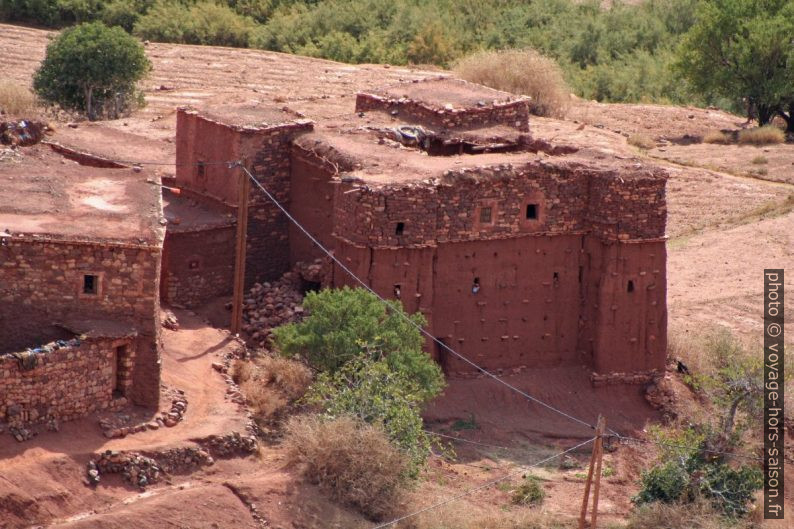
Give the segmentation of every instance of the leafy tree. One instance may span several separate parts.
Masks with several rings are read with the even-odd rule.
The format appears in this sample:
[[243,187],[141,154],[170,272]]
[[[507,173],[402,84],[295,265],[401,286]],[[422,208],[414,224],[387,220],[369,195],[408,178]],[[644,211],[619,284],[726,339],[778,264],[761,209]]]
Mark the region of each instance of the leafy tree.
[[705,0],[697,11],[697,22],[684,37],[678,51],[677,70],[697,89],[710,96],[720,96],[745,101],[756,108],[759,125],[766,125],[777,113],[787,121],[789,131],[794,132],[794,27],[794,3],[789,0]]
[[[384,358],[361,357],[350,361],[333,373],[320,373],[305,397],[306,402],[320,407],[324,416],[331,419],[352,416],[383,429],[391,441],[407,455],[409,460],[408,477],[416,477],[429,454],[430,440],[424,429],[420,410],[430,396],[417,381],[407,373],[393,369]],[[427,362],[433,361],[427,357]]]
[[443,384],[443,378],[438,367],[422,349],[423,337],[415,325],[422,326],[426,322],[421,314],[406,315],[399,302],[390,301],[388,309],[379,299],[364,289],[345,289],[329,289],[309,293],[304,300],[304,307],[310,315],[301,322],[285,325],[274,330],[275,343],[282,354],[303,356],[317,370],[334,373],[351,360],[366,357],[374,359],[383,358],[391,370],[407,375],[417,381],[424,399],[437,394]]
[[90,120],[94,120],[103,113],[115,117],[135,102],[136,84],[150,69],[150,64],[140,43],[118,27],[109,28],[98,21],[79,25],[64,31],[48,46],[46,56],[34,77],[34,89],[41,98],[47,101],[60,104],[62,107],[85,111]]

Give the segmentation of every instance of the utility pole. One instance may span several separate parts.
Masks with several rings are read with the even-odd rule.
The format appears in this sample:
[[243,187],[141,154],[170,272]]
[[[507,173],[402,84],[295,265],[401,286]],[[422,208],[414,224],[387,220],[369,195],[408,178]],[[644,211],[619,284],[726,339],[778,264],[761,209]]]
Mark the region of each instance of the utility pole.
[[236,252],[231,326],[231,334],[237,334],[241,332],[245,282],[245,270],[247,235],[248,211],[250,179],[241,166],[238,171],[238,210],[236,240]]
[[606,419],[601,415],[599,415],[596,430],[596,434],[586,481],[584,494],[579,521],[578,529],[585,529],[586,517],[590,494],[591,483],[595,474],[595,482],[592,507],[590,529],[596,529],[600,486],[600,481],[602,470],[603,446],[603,438],[606,427]]

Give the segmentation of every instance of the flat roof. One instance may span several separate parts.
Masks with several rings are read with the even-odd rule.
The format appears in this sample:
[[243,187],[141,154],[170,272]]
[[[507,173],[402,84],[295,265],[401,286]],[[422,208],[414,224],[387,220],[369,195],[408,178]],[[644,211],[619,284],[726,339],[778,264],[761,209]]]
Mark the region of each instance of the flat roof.
[[363,92],[391,99],[407,98],[423,103],[427,106],[443,110],[448,104],[455,108],[474,108],[496,104],[503,104],[527,99],[526,97],[490,88],[482,85],[469,82],[459,79],[446,76],[398,83]]
[[54,152],[45,144],[16,149],[13,155],[0,157],[0,231],[16,235],[34,236],[76,242],[110,242],[140,246],[161,246],[164,234],[159,178],[144,170],[137,172],[131,168],[119,169],[107,169],[83,166]]

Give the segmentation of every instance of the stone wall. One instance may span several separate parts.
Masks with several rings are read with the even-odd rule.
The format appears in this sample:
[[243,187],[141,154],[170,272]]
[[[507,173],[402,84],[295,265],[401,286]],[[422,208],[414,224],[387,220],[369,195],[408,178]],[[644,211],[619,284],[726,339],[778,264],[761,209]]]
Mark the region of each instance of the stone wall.
[[467,129],[498,125],[506,125],[522,131],[529,131],[529,107],[527,99],[502,103],[487,103],[477,108],[437,108],[424,102],[403,97],[395,98],[368,93],[359,93],[356,97],[356,112],[379,111],[387,112],[406,121],[417,123],[440,129],[453,129],[458,128]]
[[23,369],[18,359],[11,355],[0,356],[0,420],[18,426],[45,422],[49,420],[68,421],[101,410],[120,408],[128,401],[124,396],[132,389],[132,368],[135,362],[134,338],[95,338],[73,339],[59,345],[55,343],[48,344],[41,353],[32,353],[36,366],[29,370]]
[[167,231],[164,245],[162,299],[166,303],[191,308],[198,306],[216,297],[232,294],[235,262],[236,227],[232,225],[215,228],[190,231]]
[[[23,321],[30,329],[30,336],[17,336],[17,344],[24,339],[30,347],[41,345],[41,337],[35,327],[50,328],[53,324],[73,320],[112,320],[133,326],[138,334],[134,346],[137,352],[129,398],[136,404],[154,406],[158,403],[160,375],[159,324],[159,290],[161,249],[157,247],[99,243],[95,242],[70,242],[47,240],[42,238],[16,236],[4,239],[5,243],[0,248],[0,302],[7,308],[0,323],[0,335],[4,335]],[[96,293],[84,293],[86,275],[95,277]]]

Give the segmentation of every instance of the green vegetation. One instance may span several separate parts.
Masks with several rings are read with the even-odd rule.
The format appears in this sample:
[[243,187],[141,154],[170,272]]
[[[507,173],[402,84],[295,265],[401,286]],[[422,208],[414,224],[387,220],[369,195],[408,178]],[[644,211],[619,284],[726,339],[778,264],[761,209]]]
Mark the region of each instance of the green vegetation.
[[767,125],[775,115],[780,115],[788,124],[787,130],[794,133],[794,47],[791,42],[791,36],[794,32],[794,3],[789,0],[708,0],[700,3],[697,12],[697,21],[682,41],[676,66],[698,91],[708,96],[723,97],[735,100],[743,98],[754,108],[760,125]]
[[33,87],[38,96],[45,101],[59,104],[65,108],[85,111],[89,119],[93,120],[103,115],[116,117],[137,102],[136,93],[136,83],[150,70],[150,64],[140,43],[119,28],[109,28],[98,21],[79,25],[64,31],[47,47],[46,57],[34,77]]
[[633,6],[616,2],[604,9],[597,0],[440,0],[433,2],[402,0],[115,0],[0,0],[0,20],[19,21],[59,28],[87,20],[101,20],[107,24],[119,26],[142,38],[161,41],[255,47],[356,63],[431,64],[449,67],[465,57],[486,50],[531,49],[556,61],[572,91],[584,98],[608,101],[627,101],[714,104],[739,109],[742,95],[708,95],[708,100],[691,91],[689,85],[676,78],[670,67],[683,34],[691,27],[698,0],[649,0]]
[[430,440],[424,431],[421,413],[423,406],[441,391],[444,384],[442,373],[436,363],[422,350],[423,340],[418,328],[409,322],[408,318],[420,325],[425,323],[421,314],[406,316],[399,302],[390,302],[388,308],[372,294],[362,289],[343,288],[309,293],[303,303],[310,315],[302,322],[284,326],[275,330],[275,343],[281,354],[302,356],[319,372],[304,398],[305,402],[315,406],[326,420],[353,417],[380,428],[407,457],[406,471],[409,477],[416,477],[429,454]]
[[545,497],[545,492],[538,477],[530,474],[524,477],[524,481],[512,492],[512,502],[517,505],[540,505],[543,501]]

